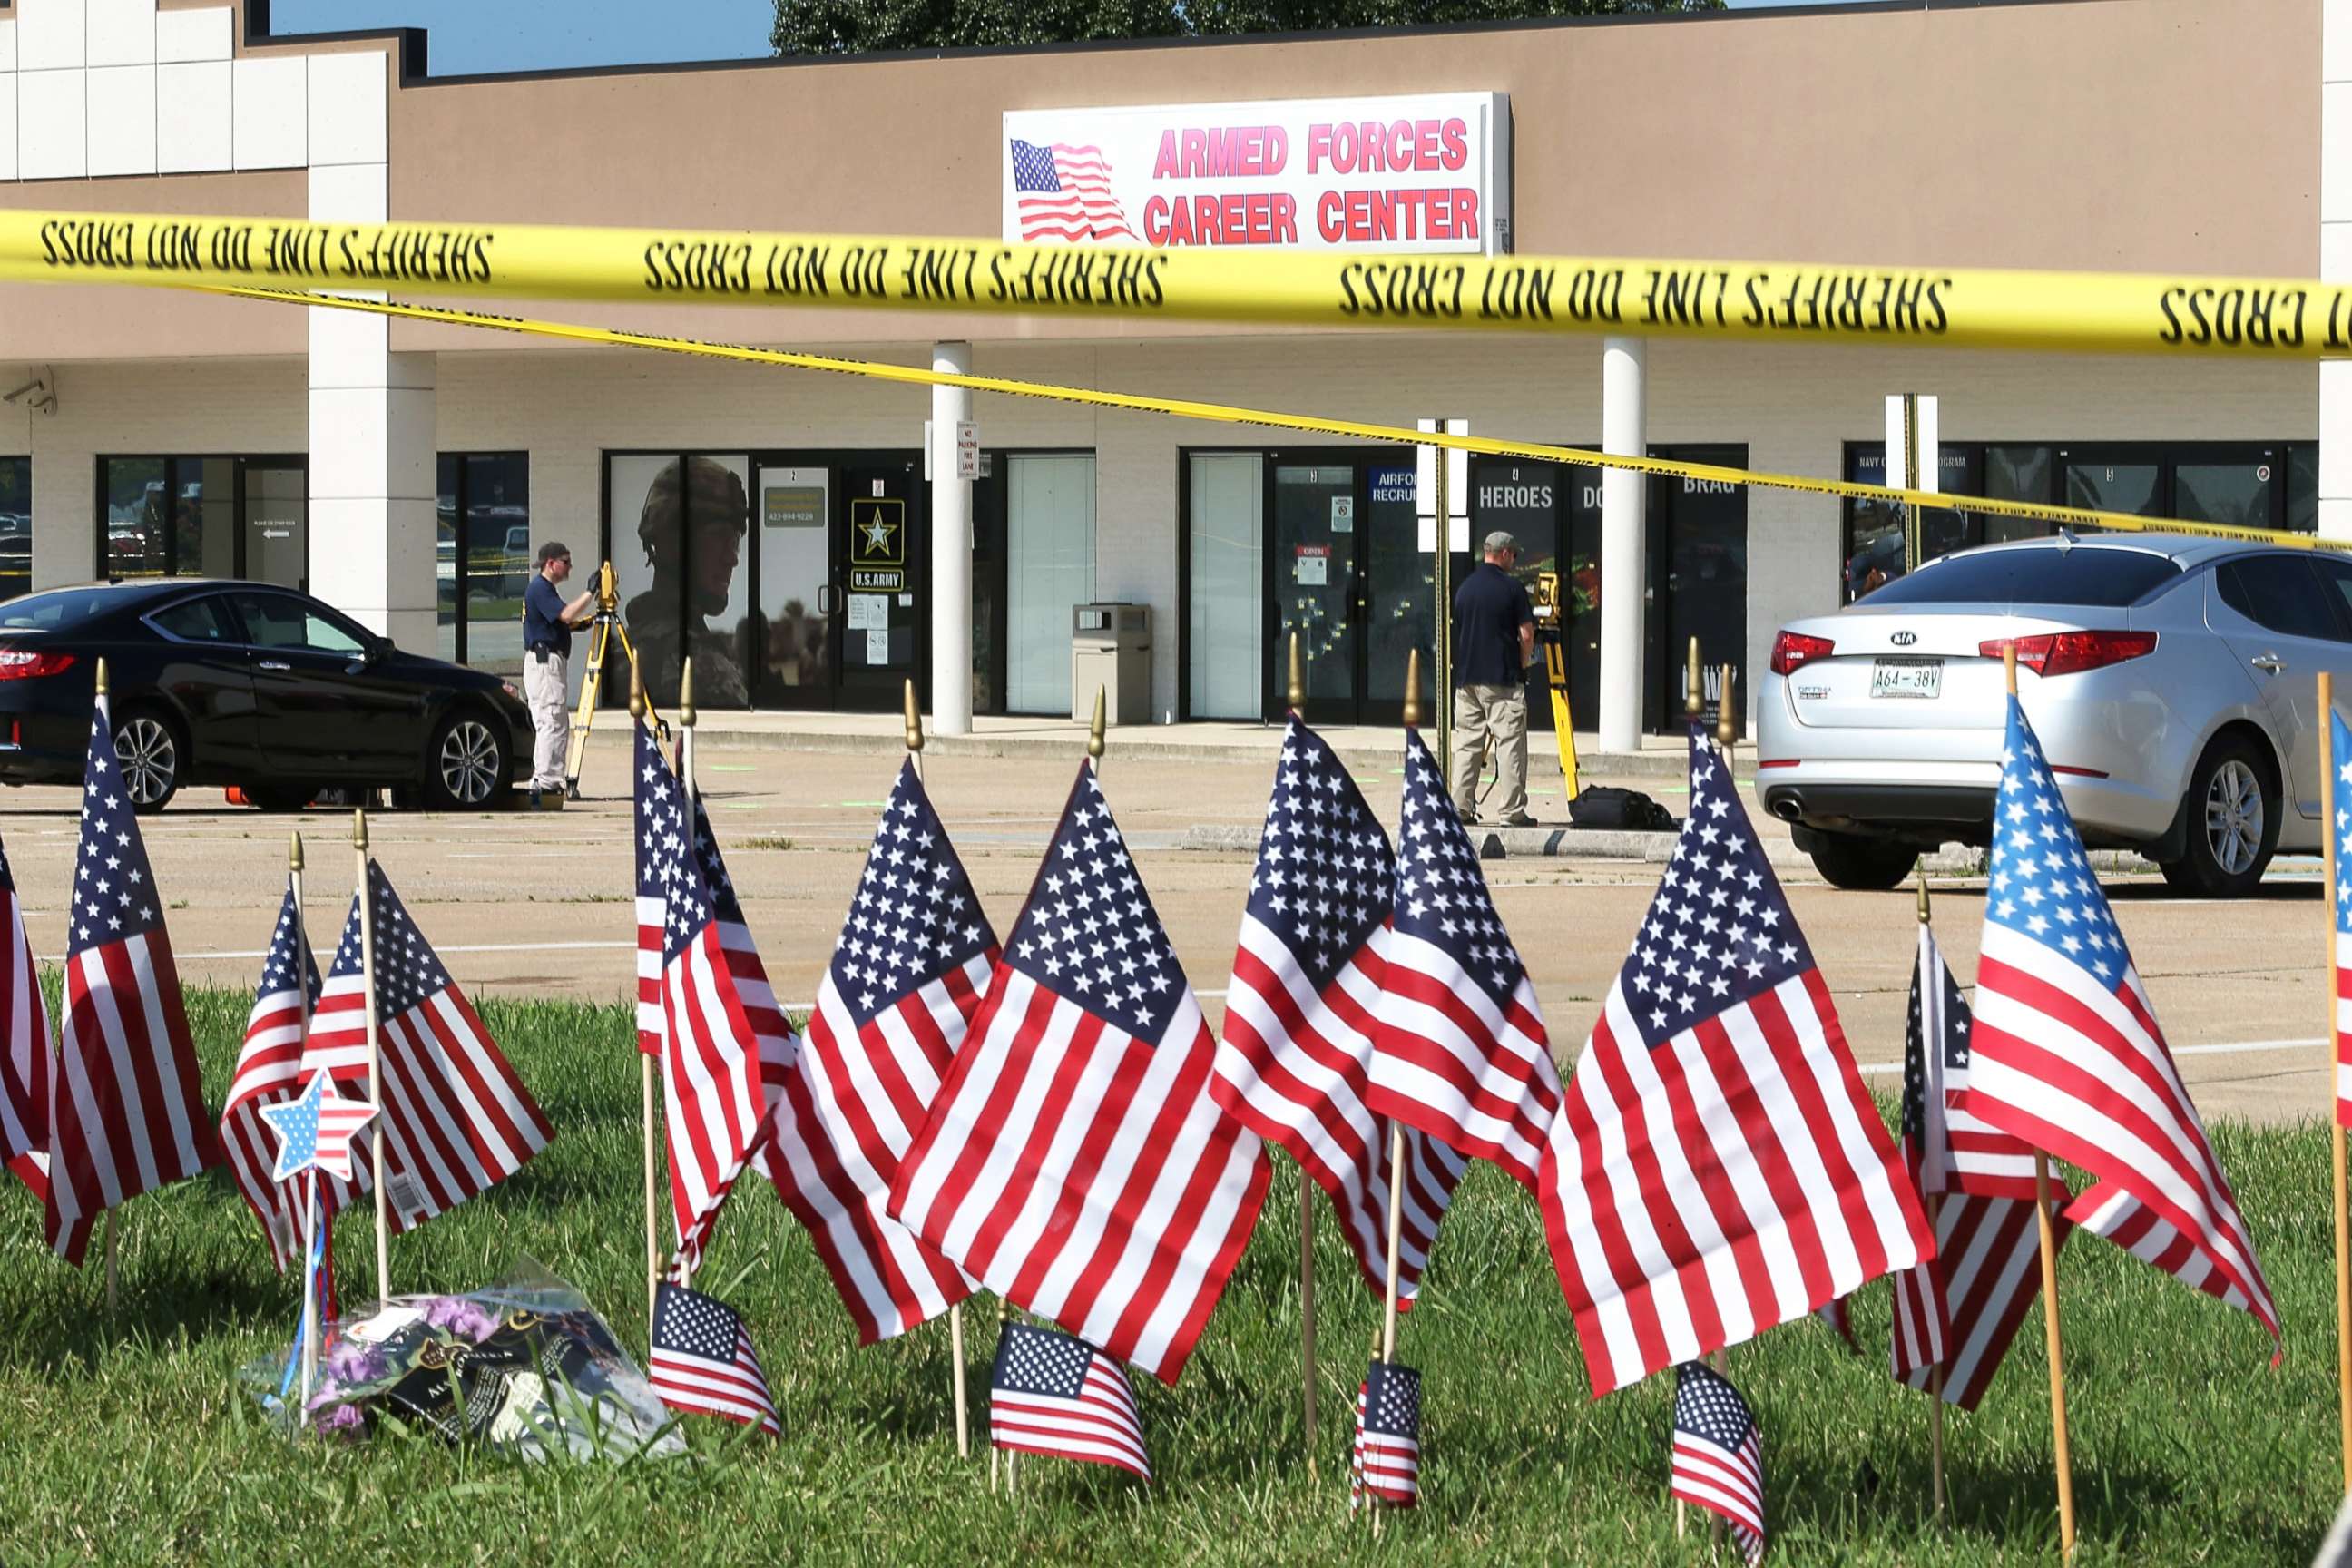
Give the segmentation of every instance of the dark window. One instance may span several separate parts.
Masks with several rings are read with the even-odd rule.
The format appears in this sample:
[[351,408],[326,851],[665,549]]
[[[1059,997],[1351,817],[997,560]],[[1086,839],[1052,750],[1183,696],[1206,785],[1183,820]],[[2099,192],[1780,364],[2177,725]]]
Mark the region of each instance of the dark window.
[[309,650],[331,654],[358,655],[365,650],[365,635],[348,623],[297,600],[278,595],[241,594],[235,595],[236,608],[245,624],[248,643],[259,647]]
[[[522,592],[531,573],[529,454],[525,452],[441,453],[437,467],[436,577],[440,653],[443,658],[519,678],[521,667],[520,630]],[[579,574],[566,595],[588,581]]]
[[2346,624],[2352,625],[2352,561],[2331,555],[2315,555],[2311,563],[2319,574],[2325,593],[2333,595],[2336,605]]
[[100,531],[94,573],[110,580],[179,576],[241,577],[301,586],[307,564],[306,467],[302,458],[128,456],[99,458],[97,511]]
[[0,457],[0,598],[12,597],[27,592],[30,586],[32,536],[31,459],[27,457]]
[[2330,605],[2310,562],[2298,556],[2263,555],[2226,562],[2216,569],[2217,588],[2224,603],[2254,624],[2283,636],[2337,641],[2346,640],[2340,620]]
[[1945,558],[1885,585],[1871,597],[1871,603],[1948,604],[1972,603],[2101,606],[2132,605],[2179,575],[2181,568],[2167,557],[2142,552],[2085,545],[2068,550],[2051,548],[2001,550]]
[[57,630],[75,627],[116,606],[113,596],[88,588],[68,588],[32,595],[0,605],[0,629],[36,629]]
[[233,642],[238,637],[228,617],[224,599],[218,595],[208,595],[174,605],[154,613],[150,618],[156,627],[170,636],[189,642]]

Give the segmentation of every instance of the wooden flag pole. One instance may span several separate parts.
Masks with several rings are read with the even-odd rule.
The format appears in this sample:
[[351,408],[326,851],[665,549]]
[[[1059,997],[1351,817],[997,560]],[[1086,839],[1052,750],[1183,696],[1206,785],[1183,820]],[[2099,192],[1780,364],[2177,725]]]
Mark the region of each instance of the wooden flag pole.
[[[970,1436],[964,1326],[961,1301],[948,1309],[951,1352],[951,1376],[956,1436],[960,1458],[970,1459]],[[905,741],[909,761],[919,784],[925,782],[924,750],[925,740],[915,681],[910,677],[904,683]]]
[[[2045,1151],[2035,1150],[2035,1201],[2049,1373],[2053,1440],[2063,1554],[2071,1559],[2075,1544],[2075,1525],[2063,1378],[2060,1310],[2057,1291],[2056,1247],[2050,1196],[2049,1158]],[[2013,700],[2018,692],[2016,651],[2013,639],[2004,641],[2002,648],[2007,694]]]
[[[110,1206],[105,1210],[104,1222],[103,1251],[105,1308],[110,1319],[116,1314],[118,1307],[118,1283],[119,1276],[116,1208]],[[104,703],[110,693],[110,673],[108,660],[102,656],[96,660],[94,678],[95,697],[100,703]],[[106,720],[110,723],[110,713]]]
[[[1383,1365],[1394,1365],[1400,1303],[1402,1201],[1401,1174],[1405,1156],[1405,1135],[1402,1123],[1390,1119],[1388,1197],[1386,1218],[1386,1268],[1381,1357]],[[1421,672],[1419,649],[1410,650],[1402,718],[1408,731],[1417,730],[1421,718]],[[1381,1510],[1376,1499],[1367,1497],[1374,1536],[1381,1532]],[[1445,525],[1441,515],[1440,529]]]
[[[2339,1110],[2331,1106],[2331,1157],[2336,1296],[2336,1335],[2338,1361],[2340,1441],[2346,1493],[2352,1496],[2352,1211],[2347,1210],[2347,1136]],[[2328,1006],[2328,1077],[2331,1101],[2340,1097],[2336,1010],[2337,935],[2335,906],[2340,871],[2336,828],[2336,773],[2333,762],[2334,711],[2331,673],[2324,669],[2317,674],[2317,702],[2321,724],[2327,734],[2327,762],[2320,768],[2327,912],[2326,930]]]
[[[354,807],[352,829],[363,992],[363,1016],[370,1102],[383,1105],[378,994],[373,931],[373,902],[369,882],[369,836],[365,807]],[[371,1122],[371,1179],[373,1203],[379,1311],[389,1307],[388,1201],[384,1166],[384,1117],[379,1113]]]
[[[643,1149],[644,1209],[648,1311],[648,1345],[653,1334],[661,1268],[658,1202],[659,1158],[656,1116],[656,1057],[641,1050],[641,1133]],[[643,723],[649,708],[640,664],[632,658],[628,706],[634,725]]]
[[[1315,1205],[1313,1183],[1302,1163],[1300,1170],[1300,1227],[1299,1281],[1301,1313],[1302,1426],[1307,1468],[1310,1482],[1315,1477],[1317,1466],[1317,1310],[1314,1273]],[[1306,694],[1300,637],[1293,631],[1287,644],[1287,705],[1292,717],[1302,718]]]
[[[315,1166],[306,1173],[303,1236],[303,1303],[300,1358],[300,1398],[297,1409],[297,1425],[307,1424],[309,1405],[319,1359],[319,1330],[316,1269],[318,1172]],[[289,889],[293,907],[299,1054],[307,1057],[311,1005],[308,991],[309,952],[303,914],[305,855],[299,829],[289,836]]]
[[[1944,1464],[1944,1396],[1946,1368],[1940,1360],[1930,1367],[1929,1391],[1930,1394],[1929,1429],[1931,1454],[1931,1480],[1934,1517],[1939,1526],[1943,1523],[1946,1508],[1946,1491]],[[1925,929],[1932,923],[1930,896],[1924,866],[1916,873],[1916,910],[1918,924]],[[1940,1236],[1941,1192],[1921,1194],[1931,1236]],[[1922,1050],[1941,1050],[1941,1042],[1922,1041]]]

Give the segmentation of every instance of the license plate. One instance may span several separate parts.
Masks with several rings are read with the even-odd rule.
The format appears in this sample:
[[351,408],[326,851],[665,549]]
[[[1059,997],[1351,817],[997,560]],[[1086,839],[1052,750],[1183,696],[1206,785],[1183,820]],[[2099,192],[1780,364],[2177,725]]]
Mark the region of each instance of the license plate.
[[1920,699],[1935,699],[1939,696],[1943,662],[1940,658],[1893,656],[1875,658],[1870,696]]

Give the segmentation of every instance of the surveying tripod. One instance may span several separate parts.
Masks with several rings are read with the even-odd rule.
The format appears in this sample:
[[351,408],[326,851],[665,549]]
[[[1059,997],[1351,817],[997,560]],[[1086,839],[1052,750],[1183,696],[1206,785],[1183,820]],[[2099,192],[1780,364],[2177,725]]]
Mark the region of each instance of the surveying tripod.
[[[608,559],[599,567],[595,584],[596,609],[578,708],[569,744],[565,780],[565,797],[574,801],[582,799],[579,780],[600,696],[601,677],[612,641],[616,637],[633,670],[637,667],[637,655],[618,614],[614,570]],[[646,716],[653,722],[657,739],[666,744],[670,738],[669,727],[647,697]]]
[[1568,682],[1566,629],[1562,610],[1559,574],[1555,571],[1538,572],[1534,591],[1530,595],[1537,641],[1542,651],[1554,721],[1554,731],[1568,799],[1572,803],[1580,794],[1579,769],[1572,730]]

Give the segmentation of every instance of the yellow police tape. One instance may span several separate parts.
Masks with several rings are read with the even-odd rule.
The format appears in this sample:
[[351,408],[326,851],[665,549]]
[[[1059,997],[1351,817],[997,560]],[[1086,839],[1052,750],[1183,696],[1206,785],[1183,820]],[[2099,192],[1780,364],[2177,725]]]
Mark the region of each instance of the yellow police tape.
[[1748,341],[1899,343],[2305,359],[2352,353],[2352,289],[2305,279],[1530,256],[1369,256],[1362,253],[1032,246],[983,239],[426,223],[320,223],[294,219],[18,211],[0,214],[0,271],[61,281],[424,290],[437,295],[884,309],[1318,325],[1683,335]]
[[278,289],[199,286],[202,291],[238,298],[315,306],[609,346],[620,346],[846,374],[908,384],[950,385],[985,393],[1400,445],[1426,444],[1486,455],[1545,460],[1716,483],[1746,485],[1906,506],[1961,510],[2087,529],[2186,533],[2308,549],[2352,548],[2352,542],[2322,541],[2309,534],[2163,519],[2027,501],[1964,496],[1643,456],[1619,455],[1533,442],[1429,432],[1374,423],[934,370],[922,367],[566,323],[439,306]]

